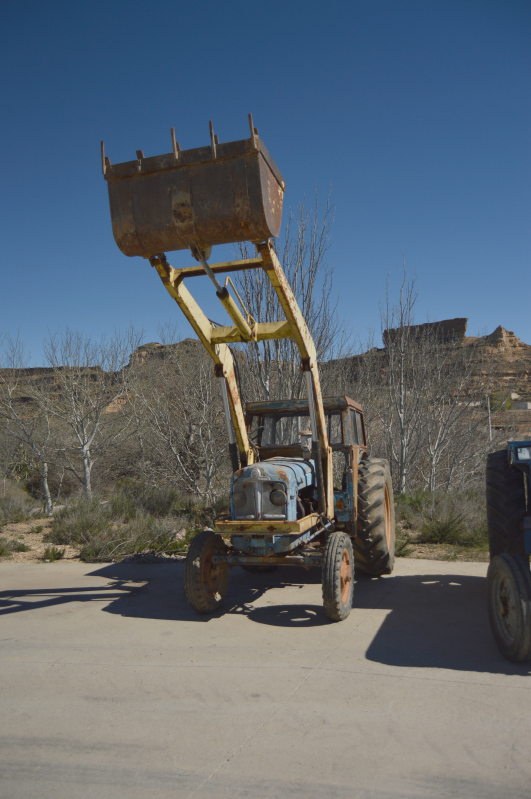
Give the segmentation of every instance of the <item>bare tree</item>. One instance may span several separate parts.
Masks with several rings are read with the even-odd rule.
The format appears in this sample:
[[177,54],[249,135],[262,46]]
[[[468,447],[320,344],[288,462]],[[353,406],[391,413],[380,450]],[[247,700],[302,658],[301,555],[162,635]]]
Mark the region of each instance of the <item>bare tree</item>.
[[[314,340],[319,361],[323,362],[335,357],[345,349],[348,333],[345,326],[338,323],[337,306],[332,294],[333,267],[326,260],[334,212],[328,196],[324,211],[321,216],[317,195],[314,207],[309,209],[304,201],[298,206],[295,213],[290,212],[282,237],[273,244],[281,264]],[[291,339],[263,341],[246,346],[240,372],[245,390],[254,398],[268,399],[273,396],[282,399],[301,396],[304,392],[303,375],[300,369],[298,348]],[[273,286],[265,273],[259,270],[238,272],[238,287],[245,305],[256,321],[265,322],[279,321],[284,315]],[[251,257],[245,244],[240,249],[242,257]]]
[[410,471],[417,459],[421,441],[420,432],[424,401],[424,391],[428,364],[425,352],[427,341],[422,333],[418,335],[412,330],[417,292],[414,278],[408,280],[405,267],[397,305],[392,305],[389,294],[389,279],[387,283],[385,306],[380,310],[384,337],[386,374],[385,389],[385,402],[380,406],[386,418],[381,418],[381,424],[387,426],[387,452],[398,492],[406,491]]
[[19,441],[9,433],[6,421],[0,413],[0,475],[2,482],[1,496],[5,499],[7,488],[7,481],[15,476],[20,459],[21,453],[21,445]]
[[[35,371],[27,368],[27,359],[24,347],[21,341],[7,336],[4,343],[2,358],[3,367],[0,371],[0,417],[7,446],[14,450],[21,445],[30,450],[40,465],[40,475],[47,513],[51,515],[53,511],[53,503],[49,486],[49,467],[55,456],[56,444],[52,422],[52,415],[47,407],[37,401],[40,393],[32,379]],[[4,488],[8,465],[6,461],[4,472]]]
[[380,309],[385,348],[378,350],[369,343],[359,355],[333,365],[346,391],[363,404],[370,446],[376,451],[385,454],[390,462],[396,490],[400,492],[420,488],[432,491],[459,489],[482,468],[486,452],[497,443],[488,441],[487,414],[483,401],[490,388],[490,366],[486,359],[486,351],[476,344],[460,341],[449,331],[437,324],[414,325],[414,310],[417,294],[415,279],[408,279],[405,269],[397,303],[392,304],[388,285],[385,305]]
[[179,344],[169,345],[144,353],[143,347],[127,371],[130,401],[135,404],[140,426],[138,435],[141,442],[143,475],[155,481],[175,483],[185,493],[213,503],[225,484],[221,478],[228,475],[227,467],[228,463],[225,420],[219,386],[213,373],[211,361],[198,342],[187,340]]
[[423,457],[418,458],[416,469],[419,478],[430,492],[461,488],[476,471],[479,463],[483,465],[486,454],[493,445],[489,438],[486,422],[487,413],[482,400],[489,388],[489,370],[485,367],[482,350],[474,346],[464,346],[458,342],[443,342],[436,325],[424,343],[424,357],[426,361],[424,398],[419,435]]
[[81,484],[87,497],[92,497],[92,471],[96,458],[112,445],[123,435],[128,418],[117,412],[121,401],[126,402],[124,383],[120,377],[129,357],[130,341],[117,336],[109,340],[93,341],[90,337],[68,329],[62,334],[50,335],[43,344],[47,363],[53,370],[53,385],[51,389],[41,393],[39,400],[40,405],[50,417],[55,419],[58,432],[61,437],[61,450],[68,470],[72,472]]

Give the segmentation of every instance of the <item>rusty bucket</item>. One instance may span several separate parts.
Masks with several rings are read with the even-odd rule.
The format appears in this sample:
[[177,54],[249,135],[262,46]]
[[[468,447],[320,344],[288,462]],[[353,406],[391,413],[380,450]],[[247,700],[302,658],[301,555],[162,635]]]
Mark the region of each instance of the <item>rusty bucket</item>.
[[146,257],[174,250],[186,249],[195,245],[205,249],[213,245],[244,241],[259,242],[278,235],[280,229],[285,182],[253,125],[250,114],[251,139],[219,143],[210,123],[211,145],[189,150],[180,150],[172,128],[172,153],[146,158],[141,150],[137,151],[137,160],[112,165],[105,156],[102,142],[102,168],[108,187],[113,234],[119,248],[125,255]]

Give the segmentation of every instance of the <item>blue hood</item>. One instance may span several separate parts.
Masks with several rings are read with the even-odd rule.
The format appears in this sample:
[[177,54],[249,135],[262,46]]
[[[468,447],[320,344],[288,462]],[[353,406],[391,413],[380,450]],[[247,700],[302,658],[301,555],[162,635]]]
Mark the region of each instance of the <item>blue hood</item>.
[[289,458],[275,457],[243,468],[234,473],[231,480],[231,499],[230,506],[232,520],[279,520],[295,521],[297,517],[297,495],[302,489],[316,485],[314,461],[300,458]]

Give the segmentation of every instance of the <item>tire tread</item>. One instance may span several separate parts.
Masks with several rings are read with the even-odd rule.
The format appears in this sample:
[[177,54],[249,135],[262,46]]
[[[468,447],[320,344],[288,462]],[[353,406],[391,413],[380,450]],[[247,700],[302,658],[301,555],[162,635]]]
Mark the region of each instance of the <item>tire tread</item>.
[[[388,462],[380,458],[367,458],[360,463],[358,475],[358,515],[357,534],[353,541],[353,545],[356,568],[373,576],[378,576],[391,573],[394,566],[395,532],[394,501]],[[391,548],[387,544],[385,525],[385,489],[386,483],[390,494],[391,512]]]
[[[488,611],[491,628],[498,647],[502,655],[512,662],[519,663],[531,660],[531,575],[526,558],[509,553],[505,553],[493,557],[489,565],[487,576],[487,589]],[[512,577],[519,600],[518,609],[518,628],[513,641],[507,641],[499,631],[497,612],[497,599],[495,591],[495,581],[500,572]]]
[[486,492],[489,550],[491,558],[504,553],[524,555],[523,517],[526,512],[526,505],[525,478],[523,472],[510,466],[508,462],[507,450],[501,450],[488,454],[486,472]]
[[[323,603],[326,614],[333,621],[342,621],[349,615],[352,605],[354,586],[354,556],[350,537],[344,533],[334,532],[329,535],[325,547],[322,572],[322,585]],[[341,600],[340,574],[343,552],[346,547],[349,551],[352,570],[352,575],[349,598],[344,605]]]
[[186,557],[184,581],[187,600],[193,609],[202,614],[212,613],[221,606],[226,591],[228,580],[228,568],[226,572],[218,598],[208,595],[205,590],[202,578],[202,564],[207,551],[213,546],[222,550],[226,547],[220,535],[215,533],[211,530],[200,531],[193,539]]

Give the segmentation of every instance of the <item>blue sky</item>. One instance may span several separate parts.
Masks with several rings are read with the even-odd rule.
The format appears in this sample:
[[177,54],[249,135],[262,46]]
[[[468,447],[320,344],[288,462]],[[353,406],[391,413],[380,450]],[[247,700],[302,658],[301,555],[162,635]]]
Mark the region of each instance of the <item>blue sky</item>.
[[[144,328],[144,340],[158,340],[157,324],[177,319],[184,337],[190,330],[146,261],[122,256],[112,237],[106,187],[100,168],[99,140],[104,139],[112,163],[133,159],[137,148],[149,155],[170,151],[169,127],[174,126],[182,149],[208,144],[208,119],[222,141],[248,137],[248,111],[286,180],[285,210],[318,192],[323,201],[331,185],[335,214],[329,260],[334,265],[340,315],[363,337],[369,327],[380,331],[379,306],[390,271],[392,291],[400,284],[403,251],[409,272],[416,272],[420,292],[416,312],[417,321],[469,316],[469,334],[488,333],[501,323],[530,344],[531,178],[531,4],[522,0],[405,0],[241,2],[111,0],[79,2],[0,1],[0,57],[3,79],[1,126],[1,246],[0,333],[20,331],[38,365],[44,335],[69,326],[98,337],[131,324]],[[176,267],[190,263],[187,254],[175,253],[168,258]]]

